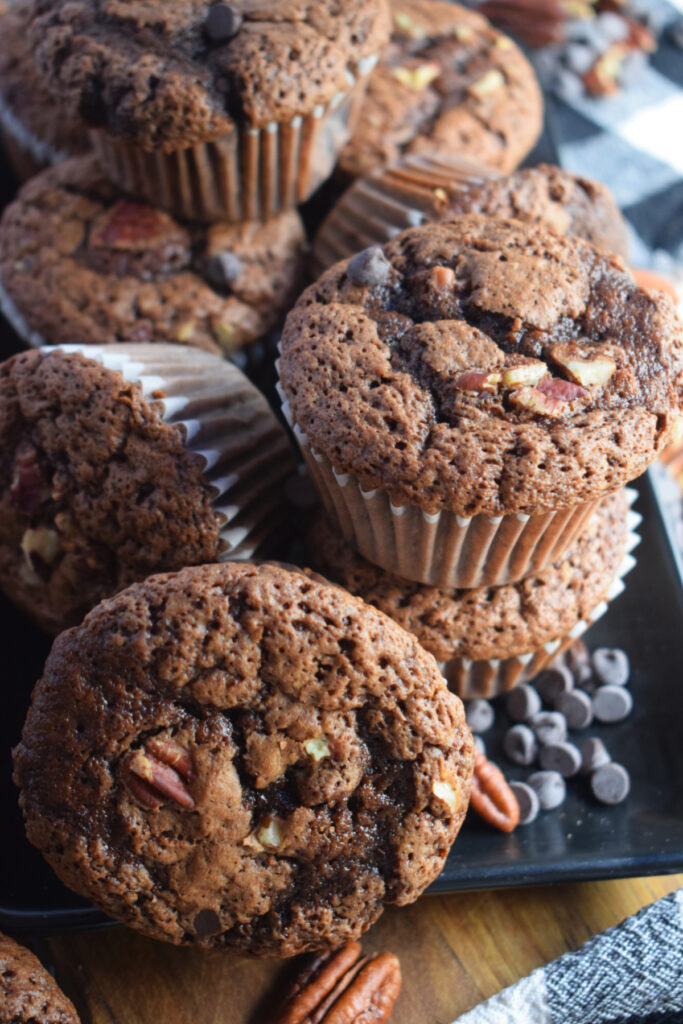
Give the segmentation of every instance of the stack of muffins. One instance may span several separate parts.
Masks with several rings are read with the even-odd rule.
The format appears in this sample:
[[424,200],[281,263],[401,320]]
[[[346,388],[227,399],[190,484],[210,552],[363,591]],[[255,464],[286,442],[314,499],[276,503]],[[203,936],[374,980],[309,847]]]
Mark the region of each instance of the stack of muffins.
[[[28,835],[63,881],[116,918],[160,940],[285,956],[353,939],[376,919],[385,903],[410,903],[437,876],[466,814],[475,752],[460,698],[503,692],[536,672],[595,619],[629,566],[629,484],[670,442],[683,396],[683,336],[669,304],[638,287],[623,264],[624,226],[604,189],[550,167],[512,173],[541,131],[541,98],[532,71],[518,48],[478,15],[439,0],[387,4],[378,0],[121,4],[119,0],[15,0],[0,29],[19,26],[43,87],[87,133],[92,153],[60,160],[25,185],[0,226],[0,303],[19,335],[32,347],[0,366],[0,585],[42,627],[58,634],[14,755]],[[283,407],[327,511],[307,533],[314,572],[249,561],[279,537],[283,484],[294,465],[291,443],[262,396],[231,361],[269,335],[289,309],[279,361]],[[297,209],[336,169],[341,180],[362,174],[321,228],[314,255],[323,273],[292,306],[302,280],[304,231]],[[0,66],[3,124],[38,133]]]

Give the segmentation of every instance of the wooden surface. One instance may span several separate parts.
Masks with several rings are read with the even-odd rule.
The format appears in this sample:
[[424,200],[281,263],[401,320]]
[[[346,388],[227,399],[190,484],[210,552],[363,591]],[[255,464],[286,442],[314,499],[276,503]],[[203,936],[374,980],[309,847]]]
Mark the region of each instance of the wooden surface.
[[[389,909],[363,940],[366,950],[397,952],[403,968],[403,989],[391,1018],[391,1024],[449,1024],[459,1014],[567,950],[577,948],[593,935],[617,923],[645,905],[683,885],[683,875],[428,897],[411,907]],[[76,1004],[86,1024],[266,1024],[277,1003],[277,990],[293,965],[274,961],[251,961],[225,954],[180,949],[147,940],[128,930],[118,927],[48,941],[48,951],[56,967],[57,979]]]

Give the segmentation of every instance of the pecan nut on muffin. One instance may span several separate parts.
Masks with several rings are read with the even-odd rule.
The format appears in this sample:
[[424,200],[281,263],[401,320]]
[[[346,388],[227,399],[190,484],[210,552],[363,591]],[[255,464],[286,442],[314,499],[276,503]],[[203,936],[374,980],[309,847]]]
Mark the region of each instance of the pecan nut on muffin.
[[8,937],[0,933],[0,1020],[9,1024],[79,1024],[79,1019],[73,1006],[41,963],[31,952]]
[[354,178],[393,161],[404,152],[430,154],[440,150],[471,158],[506,172],[515,168],[532,148],[540,134],[543,114],[541,92],[531,66],[518,47],[480,14],[441,0],[391,0],[393,21],[391,42],[371,77],[357,129],[340,157],[340,169]]
[[401,579],[378,568],[355,553],[323,515],[318,516],[308,534],[307,543],[313,567],[384,612],[417,637],[421,645],[435,656],[451,689],[464,699],[495,696],[534,676],[584,632],[606,611],[608,603],[625,589],[622,579],[636,563],[630,553],[639,540],[633,530],[641,518],[629,510],[629,498],[622,490],[604,499],[583,527],[568,551],[558,561],[523,581],[498,587],[446,590]]
[[447,588],[502,584],[526,577],[561,556],[598,500],[638,476],[671,440],[683,393],[683,327],[667,297],[639,289],[619,256],[600,252],[587,242],[511,221],[467,214],[444,224],[419,226],[331,268],[303,293],[284,325],[280,374],[284,405],[329,514],[362,556],[398,576]]
[[87,132],[81,121],[66,110],[45,87],[35,65],[33,54],[27,39],[32,9],[30,0],[15,0],[10,4],[0,4],[0,135],[15,174],[19,180],[25,180],[46,166],[59,162],[70,155],[86,151],[89,147]]
[[104,177],[94,156],[72,159],[40,175],[25,185],[0,222],[0,305],[20,336],[31,345],[51,344],[171,341],[233,356],[277,326],[297,295],[302,281],[304,229],[295,209],[263,223],[197,225],[179,222],[161,210],[126,200]]
[[261,394],[234,366],[215,356],[169,345],[124,345],[113,348],[89,346],[80,352],[48,348],[16,355],[0,366],[0,588],[47,631],[56,632],[78,622],[98,600],[153,572],[217,560],[247,558],[277,541],[285,514],[281,487],[294,466],[293,453],[284,431]]
[[317,272],[372,245],[383,245],[403,229],[432,221],[443,222],[465,212],[518,220],[550,229],[559,234],[583,237],[598,247],[627,257],[628,239],[625,222],[609,190],[601,184],[551,165],[523,169],[504,176],[473,161],[449,154],[432,155],[410,154],[364,178],[356,179],[334,206],[317,233],[312,253]]
[[28,834],[64,882],[119,920],[160,940],[280,956],[341,944],[365,931],[387,903],[410,904],[438,874],[467,810],[473,765],[473,745],[459,698],[449,692],[434,659],[394,621],[341,589],[278,566],[224,563],[151,578],[100,604],[81,624],[57,638],[34,696],[14,762]]
[[389,35],[387,0],[347,0],[342,4],[312,4],[307,0],[275,0],[269,3],[237,0],[233,3],[153,0],[137,5],[114,0],[80,0],[66,5],[59,0],[35,0],[31,39],[50,88],[62,93],[92,129],[92,141],[109,176],[123,189],[188,219],[237,221],[265,218],[302,202],[328,177],[348,136],[370,71]]

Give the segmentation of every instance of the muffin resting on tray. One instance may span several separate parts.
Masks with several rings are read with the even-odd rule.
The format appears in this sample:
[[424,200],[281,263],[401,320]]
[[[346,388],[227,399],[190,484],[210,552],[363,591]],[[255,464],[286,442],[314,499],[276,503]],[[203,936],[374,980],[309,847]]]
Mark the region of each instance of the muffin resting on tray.
[[395,622],[340,588],[276,566],[226,563],[152,577],[96,607],[82,624],[57,638],[37,688],[14,761],[28,835],[64,882],[121,921],[158,939],[282,956],[343,943],[366,930],[387,903],[410,904],[439,873],[467,809],[473,766],[473,745],[460,700],[449,692],[434,659]]

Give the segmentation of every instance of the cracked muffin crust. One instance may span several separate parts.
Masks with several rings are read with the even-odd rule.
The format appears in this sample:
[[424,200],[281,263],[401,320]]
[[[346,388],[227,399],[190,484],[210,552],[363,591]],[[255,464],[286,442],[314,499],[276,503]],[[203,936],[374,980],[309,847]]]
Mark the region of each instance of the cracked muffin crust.
[[0,8],[0,126],[4,135],[5,147],[18,177],[24,180],[48,164],[53,164],[71,154],[83,152],[90,147],[82,122],[68,114],[54,99],[45,88],[37,69],[26,38],[32,11],[30,0],[15,0],[6,9]]
[[0,933],[0,1020],[9,1024],[79,1024],[79,1019],[72,1004],[62,992],[48,972],[31,952],[8,937]]
[[567,635],[580,620],[587,620],[611,586],[626,551],[628,502],[622,490],[604,499],[582,529],[569,551],[554,564],[521,582],[493,588],[483,587],[451,591],[408,581],[385,572],[356,554],[324,516],[318,515],[307,535],[308,554],[315,569],[390,616],[419,640],[420,644],[440,662],[462,657],[473,661],[500,659],[541,649],[546,643]]
[[433,658],[392,620],[339,588],[276,565],[222,564],[149,578],[96,607],[81,625],[58,637],[37,687],[14,762],[28,834],[64,882],[126,924],[171,943],[233,948],[251,954],[285,956],[345,942],[366,930],[387,903],[408,904],[436,877],[465,816],[473,766],[473,747],[460,700],[449,692]]
[[176,149],[230,134],[239,122],[261,127],[271,121],[287,121],[329,102],[337,92],[349,89],[348,74],[363,57],[374,56],[387,40],[388,22],[385,0],[347,0],[323,4],[306,0],[274,0],[268,3],[238,0],[231,4],[236,28],[217,36],[206,19],[211,6],[203,0],[150,0],[132,5],[124,0],[77,0],[66,5],[59,0],[36,0],[31,38],[48,81],[70,101],[89,125],[104,127],[147,148]]
[[11,305],[5,301],[6,313],[25,340],[53,344],[164,341],[180,342],[210,351],[231,354],[277,326],[302,284],[304,229],[295,209],[262,223],[200,225],[178,222],[165,212],[127,200],[106,179],[94,157],[74,158],[36,177],[26,185],[5,212],[0,225],[0,283]]
[[514,169],[535,144],[542,126],[542,96],[532,68],[518,47],[480,15],[461,6],[437,0],[392,0],[392,37],[379,65],[372,74],[356,130],[341,154],[339,167],[347,174],[356,177],[395,160],[404,152],[430,154],[443,150],[476,160],[506,172]]
[[467,214],[448,223],[409,229],[387,244],[334,266],[304,292],[287,319],[282,339],[281,384],[295,425],[306,434],[311,448],[328,459],[337,474],[350,474],[366,493],[380,487],[396,507],[409,503],[430,514],[446,509],[461,516],[530,514],[576,507],[620,488],[644,470],[670,441],[683,394],[683,330],[667,297],[638,288],[619,257],[602,253],[583,240],[563,237],[515,222]]
[[203,475],[203,461],[185,449],[183,427],[164,424],[159,406],[144,399],[138,385],[80,355],[55,351],[19,353],[0,366],[0,585],[10,598],[49,633],[77,623],[97,601],[151,572],[214,560],[218,556],[220,523],[212,505],[213,490]]

